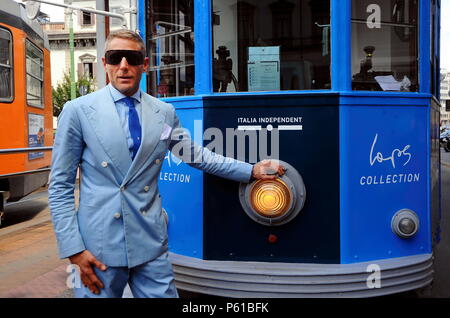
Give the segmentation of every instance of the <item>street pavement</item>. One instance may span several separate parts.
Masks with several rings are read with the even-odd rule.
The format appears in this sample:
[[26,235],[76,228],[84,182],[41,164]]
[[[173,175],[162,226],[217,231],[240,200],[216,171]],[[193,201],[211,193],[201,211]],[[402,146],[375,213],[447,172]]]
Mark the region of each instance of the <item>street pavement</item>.
[[442,165],[450,167],[450,152],[445,152],[442,147],[441,150],[441,163]]
[[441,229],[441,242],[436,247],[434,251],[435,258],[434,265],[435,274],[432,289],[431,297],[450,298],[450,270],[449,272],[450,264],[450,152],[446,153],[441,147],[441,217],[441,221],[440,225]]
[[6,218],[0,231],[0,298],[45,298],[64,297],[68,289],[66,285],[68,260],[59,260],[57,252],[56,241],[52,226],[50,214],[48,207],[48,193],[44,187],[19,202],[12,203],[5,205]]
[[[58,256],[55,236],[53,231],[49,209],[46,189],[42,188],[22,201],[6,205],[6,219],[0,231],[0,298],[73,298],[73,291],[67,287],[66,282],[69,275],[66,271],[69,264],[67,260],[60,260]],[[450,297],[450,236],[450,194],[450,171],[450,153],[445,153],[442,149],[441,154],[442,206],[441,233],[441,241],[434,250],[435,260],[434,265],[435,273],[433,285],[426,293],[414,294],[419,297]],[[125,293],[125,297],[130,296]]]
[[67,275],[66,271],[67,265],[67,261],[58,259],[54,236],[51,221],[42,221],[44,222],[29,227],[5,234],[0,232],[0,297],[12,298],[33,297],[41,297],[46,298],[57,297],[67,289],[65,282]]

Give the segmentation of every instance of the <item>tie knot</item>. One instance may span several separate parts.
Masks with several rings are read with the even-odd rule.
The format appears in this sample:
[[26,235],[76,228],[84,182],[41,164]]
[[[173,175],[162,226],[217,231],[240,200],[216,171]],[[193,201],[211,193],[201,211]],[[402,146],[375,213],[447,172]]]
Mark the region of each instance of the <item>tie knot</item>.
[[133,98],[129,97],[125,97],[124,99],[123,97],[123,100],[126,104],[128,107],[135,107],[135,106]]

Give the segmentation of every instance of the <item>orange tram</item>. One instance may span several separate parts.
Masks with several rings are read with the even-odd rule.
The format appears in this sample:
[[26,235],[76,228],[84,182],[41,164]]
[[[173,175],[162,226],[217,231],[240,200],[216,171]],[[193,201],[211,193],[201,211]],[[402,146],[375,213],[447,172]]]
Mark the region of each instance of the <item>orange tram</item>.
[[50,169],[51,157],[50,147],[53,143],[53,127],[49,43],[38,22],[27,19],[25,9],[21,4],[9,0],[2,2],[0,9],[0,225],[4,215],[4,203],[19,200],[47,183]]

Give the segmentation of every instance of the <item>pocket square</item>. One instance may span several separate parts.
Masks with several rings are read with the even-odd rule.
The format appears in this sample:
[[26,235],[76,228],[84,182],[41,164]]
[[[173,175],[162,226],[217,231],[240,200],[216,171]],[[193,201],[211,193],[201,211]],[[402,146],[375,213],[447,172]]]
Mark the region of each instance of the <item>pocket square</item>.
[[168,139],[171,133],[172,129],[172,127],[171,127],[165,123],[164,124],[163,130],[160,137],[160,140],[164,140]]

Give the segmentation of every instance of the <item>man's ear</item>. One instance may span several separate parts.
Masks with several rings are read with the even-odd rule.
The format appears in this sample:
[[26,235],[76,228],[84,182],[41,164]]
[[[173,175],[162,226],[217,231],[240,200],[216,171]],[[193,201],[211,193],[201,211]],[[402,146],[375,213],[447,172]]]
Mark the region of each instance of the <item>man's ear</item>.
[[149,59],[150,58],[146,57],[144,58],[143,71],[143,72],[147,72],[149,64]]

